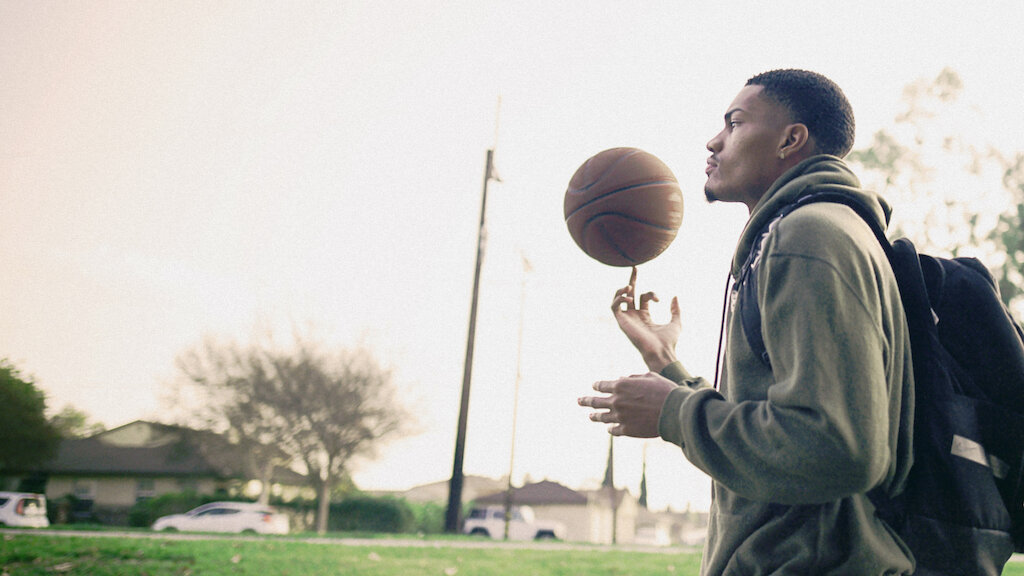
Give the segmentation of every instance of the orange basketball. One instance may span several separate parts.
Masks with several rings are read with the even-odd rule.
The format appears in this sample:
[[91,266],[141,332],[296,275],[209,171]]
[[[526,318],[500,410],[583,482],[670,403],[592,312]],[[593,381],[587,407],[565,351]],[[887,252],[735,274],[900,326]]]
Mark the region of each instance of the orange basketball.
[[602,151],[584,162],[571,178],[564,200],[564,215],[570,234],[579,247],[590,256],[607,265],[627,267],[647,262],[662,253],[673,241],[682,222],[683,200],[679,185],[671,170],[656,156],[638,149],[622,147]]

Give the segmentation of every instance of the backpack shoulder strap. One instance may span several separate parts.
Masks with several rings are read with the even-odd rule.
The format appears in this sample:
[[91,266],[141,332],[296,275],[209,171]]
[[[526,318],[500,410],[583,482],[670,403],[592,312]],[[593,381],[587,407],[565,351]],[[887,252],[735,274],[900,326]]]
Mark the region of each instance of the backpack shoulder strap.
[[850,195],[837,192],[820,192],[803,197],[781,208],[760,231],[742,268],[736,288],[738,299],[737,305],[746,338],[751,349],[769,368],[771,364],[764,342],[760,312],[757,296],[757,268],[759,264],[764,241],[776,224],[789,213],[805,205],[822,202],[830,202],[844,205],[853,209],[872,230],[890,261],[893,259],[893,248],[886,236],[884,230],[878,223],[874,215],[865,203]]

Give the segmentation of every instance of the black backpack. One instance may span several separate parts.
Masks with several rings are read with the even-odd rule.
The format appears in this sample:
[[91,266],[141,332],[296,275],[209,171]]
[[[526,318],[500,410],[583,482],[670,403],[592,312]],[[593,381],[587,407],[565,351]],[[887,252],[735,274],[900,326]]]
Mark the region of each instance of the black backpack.
[[903,538],[918,562],[915,574],[998,575],[1013,551],[1024,551],[1024,340],[1024,333],[1000,300],[996,285],[986,268],[976,258],[939,258],[917,253],[911,241],[900,239],[890,243],[868,208],[855,197],[834,191],[809,195],[781,209],[761,231],[742,270],[738,284],[737,310],[749,345],[770,366],[762,335],[754,264],[772,224],[799,207],[820,201],[848,205],[871,227],[892,265],[906,314],[911,342],[915,383],[914,460],[904,492],[892,497],[877,489],[868,493],[880,516]]

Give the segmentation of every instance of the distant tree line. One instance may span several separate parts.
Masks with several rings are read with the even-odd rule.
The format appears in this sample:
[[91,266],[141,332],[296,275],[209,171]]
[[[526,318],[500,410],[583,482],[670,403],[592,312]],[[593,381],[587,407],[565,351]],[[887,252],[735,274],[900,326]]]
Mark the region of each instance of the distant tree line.
[[979,108],[964,98],[964,84],[956,70],[944,69],[935,79],[921,79],[906,85],[903,96],[903,109],[896,114],[892,125],[875,133],[869,146],[852,152],[847,159],[863,168],[864,184],[877,189],[894,202],[895,234],[908,236],[919,249],[956,256],[965,255],[979,257],[993,273],[1003,300],[1019,320],[1024,316],[1024,152],[1001,150],[991,142],[994,135],[983,131],[986,123]]

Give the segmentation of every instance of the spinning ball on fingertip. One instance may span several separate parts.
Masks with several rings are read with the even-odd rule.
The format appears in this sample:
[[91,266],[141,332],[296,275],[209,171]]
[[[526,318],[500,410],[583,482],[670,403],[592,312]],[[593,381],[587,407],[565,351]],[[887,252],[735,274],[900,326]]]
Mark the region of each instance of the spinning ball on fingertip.
[[586,254],[607,265],[619,267],[635,266],[651,260],[666,250],[675,238],[682,221],[683,199],[679,185],[671,170],[656,156],[636,148],[620,147],[603,151],[590,158],[580,166],[570,180],[564,199],[564,215],[571,237]]

